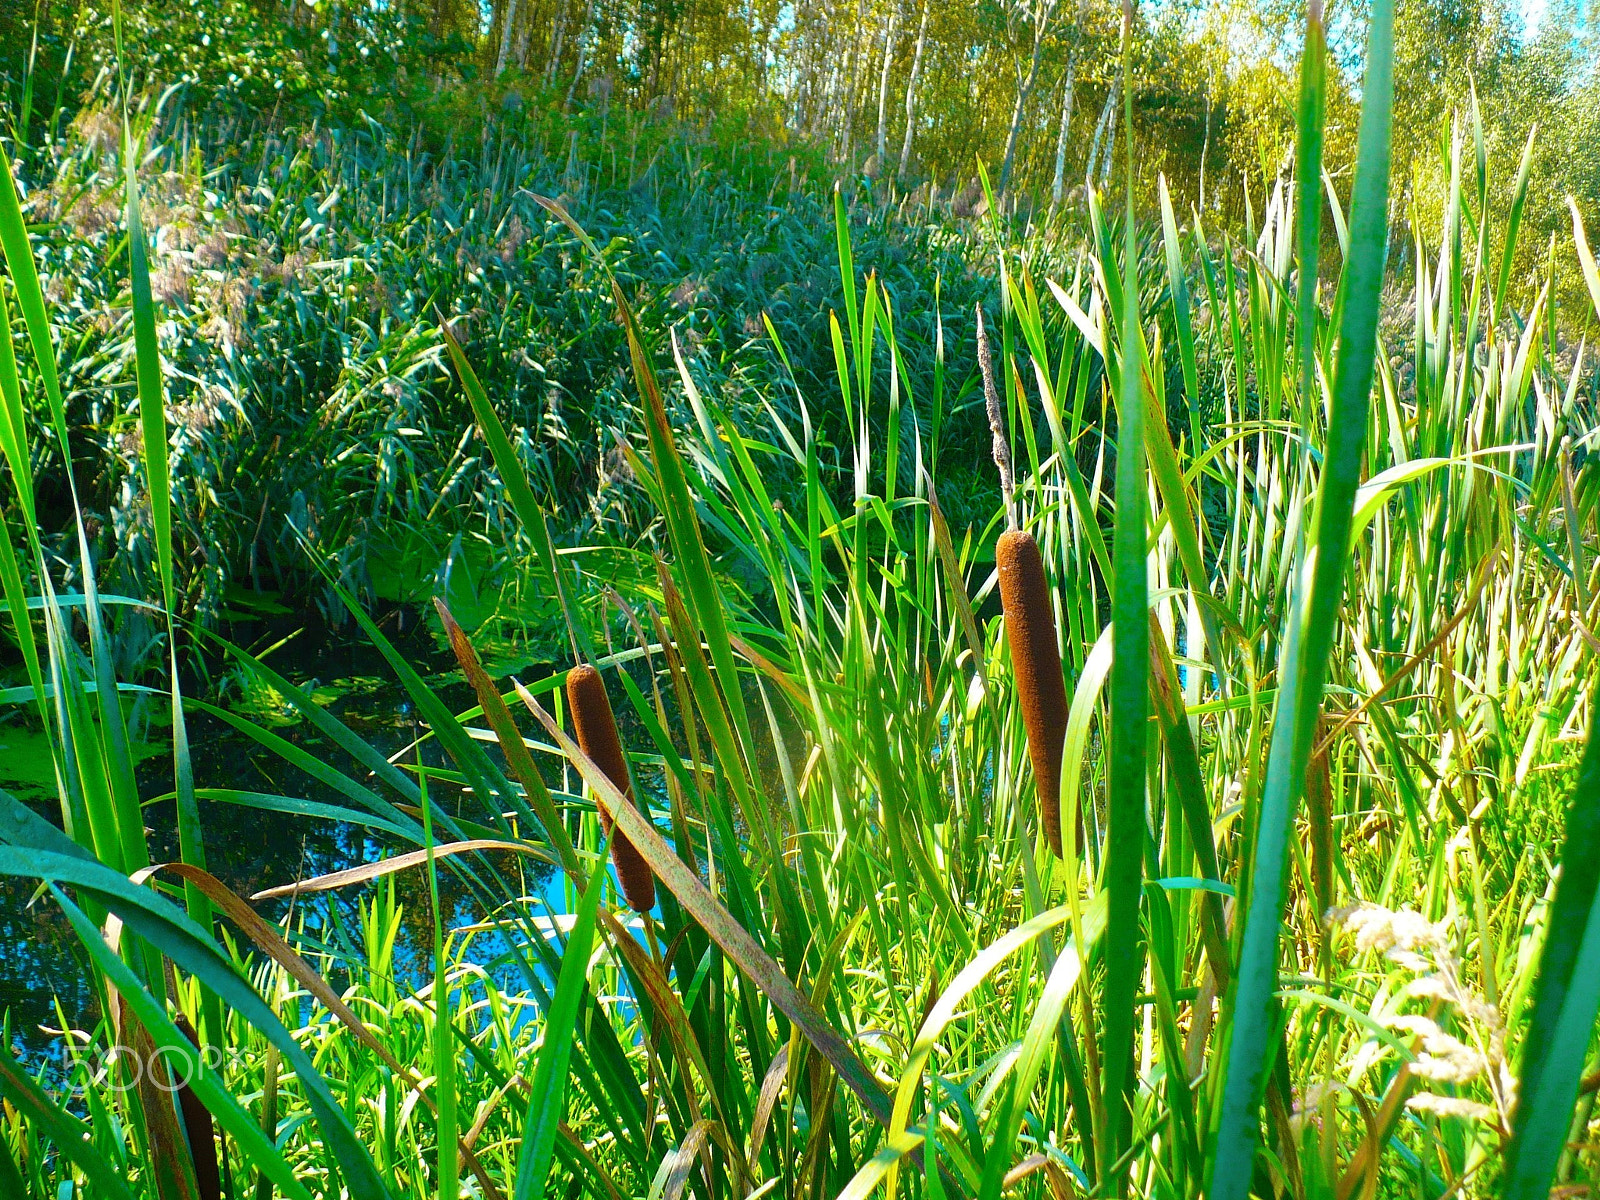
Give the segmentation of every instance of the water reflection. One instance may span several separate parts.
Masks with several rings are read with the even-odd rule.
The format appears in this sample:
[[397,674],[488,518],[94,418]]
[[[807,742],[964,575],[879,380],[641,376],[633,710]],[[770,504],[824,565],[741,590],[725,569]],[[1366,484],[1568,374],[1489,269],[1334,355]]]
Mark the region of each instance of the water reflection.
[[[99,1018],[86,958],[59,908],[29,880],[0,878],[0,934],[11,951],[0,957],[0,1011],[9,1011],[13,1049],[38,1066],[60,1067],[64,1056],[61,1028],[92,1031]],[[201,799],[199,803],[209,870],[240,896],[365,863],[414,847],[362,826]],[[434,741],[414,745],[424,730],[406,693],[370,645],[326,632],[295,639],[268,660],[278,672],[313,691],[319,701],[385,756],[406,750],[404,762],[444,767],[447,761]],[[266,793],[349,807],[348,798],[220,720],[193,712],[188,725],[196,786]],[[308,950],[319,945],[352,962],[364,962],[358,905],[379,883],[258,903],[262,916],[280,921],[294,904],[294,927],[304,929]],[[270,727],[279,736],[360,782],[368,772],[272,696],[250,688],[242,677],[212,677],[210,690],[227,707]],[[403,916],[392,967],[402,994],[432,977],[433,920],[424,869],[399,871],[391,880]],[[475,702],[453,665],[416,621],[406,622],[413,633],[400,639],[400,649],[453,711],[464,711]],[[0,754],[0,784],[58,825],[61,813],[53,790],[42,787],[38,765],[19,755]],[[560,911],[564,890],[546,865],[519,855],[492,856],[494,868]],[[170,799],[144,805],[151,861],[173,861],[179,858],[175,806]],[[457,871],[439,871],[440,904],[452,929],[471,924],[485,915]],[[142,798],[172,792],[173,774],[164,729],[150,729],[149,740],[160,748],[142,759],[136,772]],[[504,961],[508,946],[499,935],[478,933],[471,954],[478,962]],[[456,790],[435,785],[432,797],[449,812],[462,800]],[[22,743],[29,735],[13,714],[0,739]],[[336,991],[347,985],[351,975],[336,964],[328,975]],[[509,964],[494,972],[510,984],[517,970]],[[535,680],[548,671],[534,666],[519,676]]]

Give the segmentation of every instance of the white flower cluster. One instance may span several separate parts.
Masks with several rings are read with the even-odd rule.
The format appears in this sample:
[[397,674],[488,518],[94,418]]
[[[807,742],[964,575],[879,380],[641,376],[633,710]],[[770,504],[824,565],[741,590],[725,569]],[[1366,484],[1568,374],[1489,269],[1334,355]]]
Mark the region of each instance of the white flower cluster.
[[1391,1028],[1402,1029],[1421,1039],[1421,1050],[1411,1068],[1413,1074],[1425,1080],[1458,1084],[1467,1082],[1481,1073],[1488,1064],[1483,1055],[1453,1036],[1443,1031],[1433,1019],[1424,1016],[1392,1015],[1384,1022]]
[[[1481,998],[1461,979],[1460,962],[1451,949],[1448,922],[1433,923],[1409,908],[1395,911],[1366,901],[1327,912],[1328,923],[1353,934],[1358,951],[1378,953],[1416,977],[1405,985],[1398,998],[1430,1001],[1433,1016],[1393,1013],[1379,1018],[1388,1028],[1405,1032],[1415,1039],[1410,1076],[1426,1083],[1460,1086],[1481,1078],[1494,1103],[1486,1105],[1470,1099],[1422,1091],[1405,1101],[1409,1111],[1441,1117],[1456,1117],[1495,1124],[1507,1131],[1516,1100],[1516,1080],[1506,1056],[1505,1028],[1498,1009]],[[1434,1018],[1444,1009],[1454,1009],[1463,1037],[1446,1032]]]
[[1450,1097],[1424,1092],[1410,1097],[1405,1104],[1408,1109],[1441,1117],[1460,1117],[1478,1121],[1493,1120],[1496,1115],[1492,1107],[1471,1100],[1455,1097]]
[[1399,955],[1415,955],[1420,950],[1436,951],[1447,946],[1445,931],[1410,909],[1395,911],[1364,901],[1353,905],[1329,910],[1326,917],[1330,924],[1340,925],[1355,935],[1358,950],[1381,952],[1395,961],[1402,961]]

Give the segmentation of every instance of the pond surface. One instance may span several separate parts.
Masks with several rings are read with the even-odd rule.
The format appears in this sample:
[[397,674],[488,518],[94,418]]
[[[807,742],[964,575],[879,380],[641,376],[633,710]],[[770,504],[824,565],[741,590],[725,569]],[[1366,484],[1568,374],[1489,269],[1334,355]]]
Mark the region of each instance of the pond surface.
[[[92,1030],[98,1017],[85,954],[57,906],[28,880],[0,879],[0,937],[11,951],[0,957],[0,1012],[9,1011],[13,1049],[41,1066],[61,1061],[61,1028]],[[413,703],[378,652],[355,631],[296,623],[300,630],[264,658],[276,671],[312,692],[318,702],[386,756],[402,753],[402,762],[447,766],[439,746],[427,740]],[[255,892],[372,861],[402,848],[389,837],[354,824],[308,818],[202,799],[200,805],[209,870],[246,899]],[[225,723],[196,711],[188,719],[195,785],[276,794],[348,807],[349,799]],[[301,749],[361,780],[367,774],[277,696],[237,670],[186,683],[186,689],[270,729]],[[178,859],[174,803],[149,801],[174,789],[165,698],[136,700],[130,715],[152,862]],[[45,738],[21,707],[0,710],[0,784],[59,826],[60,815]],[[465,711],[477,702],[451,659],[413,609],[395,609],[382,621],[385,634],[453,711]],[[402,990],[431,979],[433,926],[424,868],[392,876],[403,919],[393,966]],[[358,904],[378,883],[300,897],[295,901],[309,937],[361,959]],[[524,894],[540,894],[557,910],[564,908],[563,885],[544,865],[518,856],[503,869],[525,871]],[[441,903],[453,928],[481,918],[464,886],[452,872],[440,871]],[[236,627],[228,632],[241,644],[257,636],[268,646],[285,635],[278,629]],[[269,919],[282,919],[291,902],[284,898],[255,906]],[[518,677],[531,684],[556,668],[537,664],[519,666]],[[497,955],[496,940],[479,935],[473,946],[476,961]],[[449,809],[456,800],[434,795]],[[329,981],[341,988],[338,970]]]

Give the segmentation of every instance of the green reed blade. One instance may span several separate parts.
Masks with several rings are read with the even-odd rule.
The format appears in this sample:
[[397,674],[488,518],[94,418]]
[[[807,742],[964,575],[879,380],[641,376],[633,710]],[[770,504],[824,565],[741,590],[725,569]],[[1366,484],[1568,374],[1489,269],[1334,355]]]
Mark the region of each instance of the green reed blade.
[[48,700],[36,638],[30,614],[19,563],[12,544],[9,523],[0,514],[0,580],[18,644],[22,652],[34,698],[41,719],[46,719]]
[[1117,1167],[1131,1144],[1134,1071],[1135,1004],[1144,971],[1145,949],[1139,930],[1146,825],[1145,811],[1149,661],[1147,608],[1144,354],[1141,329],[1133,183],[1135,165],[1131,89],[1131,47],[1134,1],[1124,0],[1122,27],[1123,118],[1127,165],[1119,334],[1121,367],[1117,384],[1118,446],[1115,488],[1116,512],[1113,542],[1115,573],[1112,604],[1113,658],[1110,685],[1111,740],[1107,802],[1108,818],[1103,882],[1108,898],[1108,925],[1124,934],[1106,946],[1106,975],[1100,1015],[1102,1035],[1102,1096],[1108,1135],[1100,1145],[1102,1186],[1118,1189],[1121,1172]]
[[[7,1043],[0,1046],[0,1092],[25,1120],[32,1122],[63,1156],[79,1169],[98,1194],[113,1200],[134,1200],[117,1167],[108,1162],[94,1147],[90,1127],[57,1105],[12,1056],[8,1038]],[[14,1180],[18,1198],[29,1194]],[[8,1150],[0,1146],[14,1174],[16,1167],[10,1160]],[[0,1183],[5,1183],[4,1172],[0,1168]]]
[[142,221],[137,173],[138,147],[124,119],[123,154],[126,179],[126,216],[128,236],[132,317],[139,416],[154,543],[164,602],[169,613],[175,608],[171,519],[172,503],[168,456],[168,440],[164,409],[164,388],[156,332],[156,312],[150,284],[147,243]]
[[1492,314],[1497,315],[1502,312],[1514,262],[1514,257],[1528,190],[1533,152],[1537,129],[1536,125],[1530,128],[1520,161],[1513,191],[1513,201],[1508,215],[1499,273],[1495,289]]
[[[157,1041],[187,1054],[190,1045],[124,963],[110,952],[99,929],[87,920],[59,886],[67,884],[119,916],[131,933],[217,993],[229,1007],[275,1045],[298,1075],[319,1126],[342,1167],[352,1195],[367,1200],[390,1200],[371,1161],[309,1057],[208,935],[152,889],[136,886],[125,875],[84,857],[59,853],[53,839],[37,840],[26,823],[8,819],[0,828],[10,843],[0,848],[0,875],[38,880],[49,885],[97,966],[133,1004],[140,1021]],[[251,1119],[242,1112],[212,1075],[204,1089],[197,1075],[196,1089],[218,1120],[231,1121],[230,1106],[243,1120],[228,1130],[259,1164],[276,1173],[275,1180],[293,1194],[309,1197]]]
[[1361,467],[1377,337],[1377,323],[1387,250],[1394,13],[1392,0],[1378,0],[1372,8],[1352,210],[1351,246],[1328,433],[1310,538],[1295,576],[1267,769],[1258,820],[1248,906],[1239,958],[1223,1097],[1216,1116],[1209,1200],[1243,1200],[1248,1194],[1259,1133],[1258,1112],[1275,1055],[1279,935],[1288,837],[1310,755],[1349,558],[1349,534]]
[[842,288],[844,293],[847,322],[855,363],[862,362],[863,348],[860,340],[862,329],[859,310],[847,211],[841,187],[836,184],[833,193],[836,244]]
[[30,526],[35,522],[34,487],[18,368],[12,338],[11,314],[4,287],[0,285],[0,404],[5,409],[0,414],[0,452],[10,466],[20,505]]
[[1321,0],[1310,0],[1301,63],[1301,85],[1296,117],[1296,192],[1295,211],[1297,231],[1298,281],[1296,311],[1296,341],[1299,354],[1299,397],[1303,430],[1311,430],[1316,409],[1317,291],[1322,209],[1321,196],[1322,159],[1326,101],[1326,57]]
[[1513,1139],[1507,1151],[1502,1200],[1543,1200],[1547,1195],[1573,1119],[1573,1107],[1600,1001],[1600,721],[1593,722],[1568,810],[1560,876],[1549,912],[1520,1073]]
[[1203,432],[1200,421],[1200,389],[1187,274],[1183,265],[1180,238],[1165,178],[1159,178],[1159,192],[1164,246],[1168,271],[1168,280],[1190,423],[1190,455],[1200,453],[1203,448]]
[[[736,761],[751,762],[755,745],[729,637],[726,605],[701,534],[699,519],[656,376],[635,318],[619,285],[613,280],[612,291],[627,340],[634,379],[643,404],[651,452],[662,494],[664,514],[678,566],[687,589],[684,596],[709,648],[716,675],[716,683],[739,739],[741,759],[724,762],[724,770],[733,770]],[[709,712],[702,713],[708,721],[713,719]]]
[[458,1135],[454,1032],[444,933],[446,915],[441,908],[431,810],[424,776],[422,783],[422,812],[430,906],[433,920],[434,937],[433,1018],[432,1028],[436,1107],[437,1144],[436,1189],[441,1199],[459,1196],[459,1177],[456,1147]]
[[568,1079],[567,1063],[572,1049],[580,1004],[584,995],[599,902],[607,871],[595,870],[587,882],[578,905],[575,922],[564,949],[554,998],[546,1016],[544,1039],[533,1072],[527,1121],[524,1125],[516,1177],[515,1200],[543,1200],[558,1127],[565,1114]]
[[42,381],[69,484],[75,488],[67,437],[65,409],[50,336],[50,324],[31,249],[10,160],[4,149],[0,147],[0,247],[8,266]]
[[[156,331],[156,313],[150,285],[147,242],[141,218],[140,193],[137,180],[138,149],[124,113],[123,140],[132,317],[141,440],[157,565],[166,617],[169,646],[174,768],[177,794],[176,811],[181,861],[205,870],[207,864],[203,830],[196,801],[179,676],[174,619],[176,606],[172,528],[172,501],[163,377]],[[199,926],[210,929],[213,915],[209,900],[193,884],[185,882],[186,909]],[[221,1013],[212,996],[206,996],[203,1030],[212,1039],[221,1036]],[[93,594],[92,582],[86,574],[86,594]]]

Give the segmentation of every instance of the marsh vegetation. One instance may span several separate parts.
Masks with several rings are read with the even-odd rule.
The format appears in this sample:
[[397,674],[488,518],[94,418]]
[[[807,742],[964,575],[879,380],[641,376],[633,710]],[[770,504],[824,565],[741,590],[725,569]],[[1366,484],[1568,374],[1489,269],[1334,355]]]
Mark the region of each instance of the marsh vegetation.
[[[1454,36],[1388,4],[1294,13],[1295,59],[1215,42],[1164,13],[1036,8],[911,13],[731,12],[500,0],[478,12],[296,3],[38,16],[30,53],[10,55],[0,198],[0,586],[0,866],[9,925],[0,1195],[128,1200],[721,1197],[1517,1198],[1587,1195],[1600,1166],[1593,1104],[1600,1087],[1600,744],[1591,733],[1600,576],[1600,394],[1590,341],[1600,309],[1583,162],[1553,163],[1511,99],[1581,39],[1510,42],[1411,91],[1399,70]],[[1158,83],[1214,57],[1200,142],[1167,136],[1201,109]],[[985,63],[1009,45],[1015,88],[951,82],[959,48]],[[1581,75],[1548,137],[1577,145],[1591,86]],[[1093,144],[1072,140],[1075,87],[1095,92]],[[766,91],[738,84],[764,39],[774,44]],[[904,96],[904,148],[890,170],[892,95]],[[1437,148],[1414,125],[1430,102],[1443,122]]]

